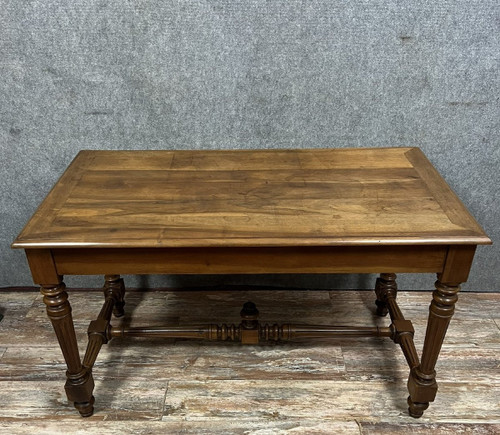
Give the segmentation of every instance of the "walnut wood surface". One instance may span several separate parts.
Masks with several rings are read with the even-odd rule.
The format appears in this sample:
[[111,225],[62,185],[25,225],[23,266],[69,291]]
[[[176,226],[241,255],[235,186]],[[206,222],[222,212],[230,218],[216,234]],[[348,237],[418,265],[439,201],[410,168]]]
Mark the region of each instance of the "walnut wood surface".
[[211,151],[81,151],[12,245],[17,248],[95,247],[205,247],[292,246],[428,244],[487,244],[491,241],[418,148],[386,148],[382,149],[265,150]]
[[[53,256],[60,274],[184,274],[193,274],[305,273],[367,273],[390,269],[396,272],[437,272],[441,272],[449,249],[444,246],[373,246],[324,247],[315,247],[215,248],[156,248],[152,249],[138,248],[123,249],[111,248],[88,248],[78,249],[62,248],[53,250]],[[29,249],[29,255],[43,250]]]
[[[492,243],[471,215],[418,148],[388,148],[384,149],[218,151],[82,151],[74,160],[13,244],[14,248],[25,248],[34,281],[41,285],[47,309],[68,367],[67,396],[85,417],[92,413],[93,405],[91,370],[101,346],[109,339],[111,311],[122,316],[125,288],[118,274],[185,273],[357,273],[382,272],[376,288],[380,315],[389,310],[393,324],[385,332],[401,345],[411,371],[408,383],[410,414],[419,418],[437,393],[435,366],[454,308],[459,285],[467,279],[477,245]],[[79,356],[69,302],[62,281],[63,274],[106,274],[105,303],[99,316],[89,327],[89,345],[82,365]],[[433,295],[421,364],[413,343],[413,327],[396,305],[395,272],[436,272],[439,280]],[[259,326],[255,315],[246,313],[239,329],[242,343],[258,343]],[[325,330],[309,325],[300,334],[343,335],[347,330]],[[121,329],[123,334],[156,333],[157,328]],[[380,333],[379,328],[353,328],[350,333]],[[159,331],[166,337],[178,332],[176,327]]]

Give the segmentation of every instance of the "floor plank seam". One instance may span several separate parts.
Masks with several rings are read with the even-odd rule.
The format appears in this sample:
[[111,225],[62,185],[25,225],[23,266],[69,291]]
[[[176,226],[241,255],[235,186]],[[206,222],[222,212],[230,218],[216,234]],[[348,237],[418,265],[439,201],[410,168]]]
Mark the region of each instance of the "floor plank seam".
[[362,435],[363,435],[363,429],[361,424],[357,418],[354,419],[354,420],[357,425],[359,430],[359,434]]
[[170,385],[170,381],[167,381],[163,398],[163,403],[161,409],[161,414],[159,417],[159,421],[162,421],[166,411],[166,404],[167,396],[169,389]]
[[493,321],[499,330],[500,330],[500,320],[494,319],[493,320]]

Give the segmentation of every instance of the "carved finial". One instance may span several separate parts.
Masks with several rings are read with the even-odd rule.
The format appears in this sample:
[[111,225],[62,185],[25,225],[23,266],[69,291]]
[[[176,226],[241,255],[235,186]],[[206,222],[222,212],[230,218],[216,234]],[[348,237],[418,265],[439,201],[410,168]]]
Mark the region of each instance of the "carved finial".
[[258,325],[258,320],[259,312],[256,306],[253,302],[249,301],[244,304],[244,305],[240,313],[242,320],[242,324],[243,328],[248,329],[255,329]]
[[244,344],[257,344],[259,340],[259,322],[258,320],[259,312],[254,303],[249,301],[244,304],[243,308],[240,313],[242,319],[241,326],[241,342]]

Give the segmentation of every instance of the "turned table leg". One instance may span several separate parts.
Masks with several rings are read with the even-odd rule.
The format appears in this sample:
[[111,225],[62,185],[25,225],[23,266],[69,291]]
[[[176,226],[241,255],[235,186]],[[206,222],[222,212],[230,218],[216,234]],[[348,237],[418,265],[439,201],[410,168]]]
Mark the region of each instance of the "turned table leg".
[[111,295],[115,299],[113,313],[115,317],[122,317],[124,314],[124,307],[125,303],[124,299],[125,293],[125,288],[123,279],[118,275],[105,275],[105,283],[103,289],[104,294],[105,298]]
[[377,306],[376,314],[380,316],[385,316],[388,314],[387,297],[390,294],[395,300],[397,295],[397,285],[396,280],[397,276],[393,273],[381,273],[379,278],[377,278],[375,287],[375,291],[377,298],[375,302]]
[[476,246],[453,246],[449,248],[446,260],[442,272],[438,274],[432,301],[430,305],[427,327],[420,365],[412,368],[408,382],[408,389],[410,394],[408,398],[409,412],[411,416],[418,418],[435,398],[438,389],[436,378],[435,366],[451,319],[454,313],[455,305],[458,299],[458,293],[460,289],[460,284],[467,281]]
[[410,394],[408,398],[409,412],[411,416],[418,418],[435,398],[437,392],[436,373],[434,369],[436,364],[447,329],[454,312],[455,303],[458,299],[457,294],[461,287],[457,285],[450,285],[444,284],[438,280],[435,284],[436,289],[433,293],[433,299],[430,306],[427,328],[422,356],[420,365],[412,369],[408,383],[408,387]]
[[92,415],[94,399],[92,395],[94,384],[92,373],[83,367],[80,358],[72,316],[72,311],[65,288],[65,284],[61,281],[57,284],[43,284],[41,287],[41,292],[44,296],[43,300],[46,306],[48,316],[52,323],[68,369],[66,373],[67,377],[65,388],[68,400],[74,402],[74,405],[83,417]]

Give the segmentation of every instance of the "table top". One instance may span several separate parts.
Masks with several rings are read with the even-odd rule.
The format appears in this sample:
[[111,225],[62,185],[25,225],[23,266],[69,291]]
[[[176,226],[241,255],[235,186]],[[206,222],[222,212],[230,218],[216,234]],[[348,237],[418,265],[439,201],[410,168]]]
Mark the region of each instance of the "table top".
[[351,149],[149,151],[80,151],[13,244],[13,248],[102,247],[155,248],[160,247],[279,246],[408,245],[437,244],[487,244],[491,241],[419,148],[359,148]]

